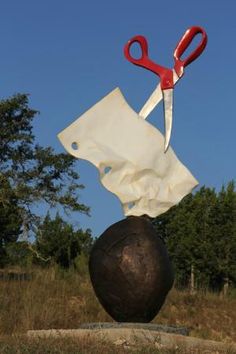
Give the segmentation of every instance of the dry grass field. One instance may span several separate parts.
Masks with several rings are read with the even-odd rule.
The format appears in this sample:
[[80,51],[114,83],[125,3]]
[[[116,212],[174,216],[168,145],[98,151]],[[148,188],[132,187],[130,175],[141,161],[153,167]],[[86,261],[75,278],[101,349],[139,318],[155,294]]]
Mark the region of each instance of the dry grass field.
[[[64,272],[54,268],[46,270],[35,269],[31,280],[18,281],[0,280],[0,353],[33,353],[37,354],[52,353],[122,353],[135,350],[120,348],[114,345],[104,343],[82,342],[77,339],[63,339],[31,340],[21,336],[29,329],[73,329],[78,328],[79,324],[87,322],[108,322],[112,320],[102,308],[95,297],[87,274],[82,275],[74,271]],[[155,323],[188,327],[192,336],[220,341],[227,343],[236,342],[236,295],[232,293],[223,298],[217,294],[202,291],[192,295],[187,291],[173,289],[170,293],[163,308],[153,322]],[[173,353],[178,351],[165,351],[146,347],[135,349],[136,353]]]
[[[154,348],[150,346],[130,348],[121,346],[117,346],[110,343],[89,341],[81,341],[75,338],[52,339],[40,340],[31,340],[19,337],[4,338],[0,340],[0,353],[9,354],[79,354],[122,354],[126,353],[145,354],[176,354],[174,353],[183,354],[193,354],[193,352],[182,350],[170,350],[160,349]],[[194,354],[204,354],[202,351],[194,351]],[[233,354],[233,352],[228,351],[227,354]],[[209,351],[205,353],[206,354],[210,354]]]

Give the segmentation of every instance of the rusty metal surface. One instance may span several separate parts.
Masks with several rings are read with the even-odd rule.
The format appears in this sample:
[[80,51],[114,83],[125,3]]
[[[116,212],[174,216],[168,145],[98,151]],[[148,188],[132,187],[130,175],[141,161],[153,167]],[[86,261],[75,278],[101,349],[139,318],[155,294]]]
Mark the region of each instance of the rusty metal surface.
[[173,272],[164,243],[157,235],[149,219],[145,217],[135,217],[133,216],[118,222],[109,227],[99,238],[96,242],[92,250],[89,263],[90,277],[96,294],[100,302],[104,308],[111,316],[115,320],[119,322],[150,322],[157,314],[165,300],[166,295],[173,285]]

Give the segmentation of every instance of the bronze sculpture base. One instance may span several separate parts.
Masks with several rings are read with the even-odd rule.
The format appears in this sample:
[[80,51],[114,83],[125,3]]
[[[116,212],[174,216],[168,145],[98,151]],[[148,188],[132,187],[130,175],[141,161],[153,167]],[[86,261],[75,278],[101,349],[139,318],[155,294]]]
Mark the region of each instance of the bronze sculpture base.
[[91,252],[89,264],[89,268],[91,280],[94,290],[101,304],[114,320],[121,322],[150,322],[157,314],[164,302],[168,292],[172,287],[174,278],[171,264],[169,260],[166,248],[163,242],[157,235],[149,219],[145,217],[130,217],[114,224],[107,229],[96,241]]

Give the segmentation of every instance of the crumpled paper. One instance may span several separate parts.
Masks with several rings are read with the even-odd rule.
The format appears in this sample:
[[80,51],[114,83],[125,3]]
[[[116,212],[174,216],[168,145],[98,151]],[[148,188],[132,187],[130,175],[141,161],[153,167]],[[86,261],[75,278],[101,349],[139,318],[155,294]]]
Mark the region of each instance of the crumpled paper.
[[171,146],[165,154],[164,149],[164,137],[160,131],[141,117],[128,105],[119,88],[116,88],[86,112],[57,136],[67,151],[75,157],[90,161],[100,171],[100,179],[103,186],[116,195],[122,203],[124,213],[127,217],[131,215],[138,216],[146,214],[151,217],[155,217],[163,213],[176,204],[195,187],[198,183],[186,167],[179,161]]

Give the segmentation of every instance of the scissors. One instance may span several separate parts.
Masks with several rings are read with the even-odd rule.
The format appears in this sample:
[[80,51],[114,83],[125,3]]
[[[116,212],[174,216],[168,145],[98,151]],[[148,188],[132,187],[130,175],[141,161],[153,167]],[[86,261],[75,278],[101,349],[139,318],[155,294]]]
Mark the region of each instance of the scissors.
[[[174,65],[173,69],[166,68],[152,61],[148,55],[148,43],[145,37],[140,35],[135,36],[127,42],[124,48],[124,54],[127,60],[138,66],[140,66],[151,71],[160,77],[160,82],[155,90],[139,113],[145,120],[147,116],[162,99],[164,100],[165,133],[164,151],[166,152],[168,149],[170,141],[172,127],[173,105],[173,92],[174,86],[184,73],[184,68],[196,59],[198,58],[205,48],[207,43],[207,35],[203,28],[194,26],[187,30],[177,45],[174,52]],[[201,34],[201,40],[197,47],[184,59],[181,59],[181,57],[197,34]],[[141,56],[138,60],[132,56],[130,52],[131,45],[136,42],[139,44],[141,49]]]

